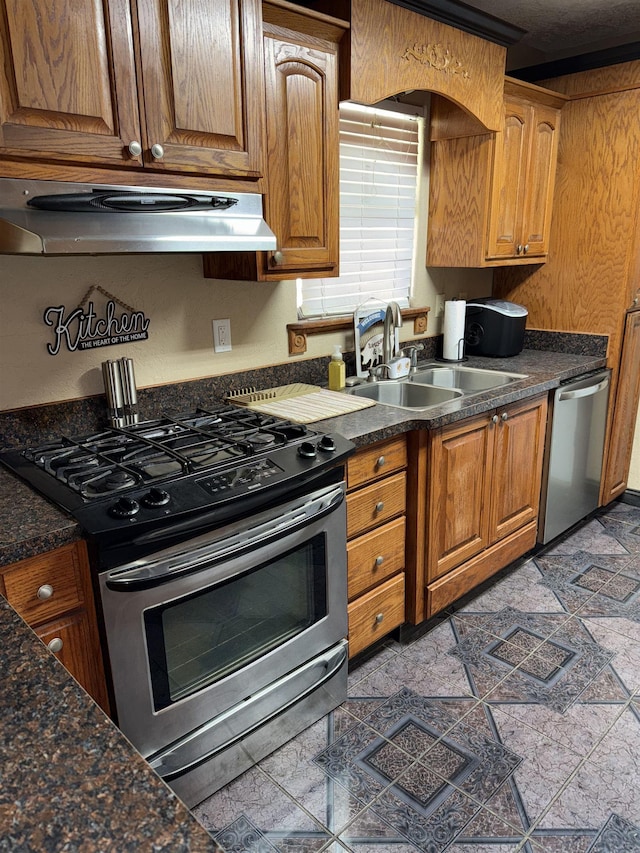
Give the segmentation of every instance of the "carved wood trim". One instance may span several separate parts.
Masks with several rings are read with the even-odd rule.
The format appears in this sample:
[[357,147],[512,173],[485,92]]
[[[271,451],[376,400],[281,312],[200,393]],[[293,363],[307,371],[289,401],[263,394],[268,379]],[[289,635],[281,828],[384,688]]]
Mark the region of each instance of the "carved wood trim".
[[[311,335],[320,334],[341,330],[350,330],[353,326],[353,315],[302,321],[287,324],[289,355],[300,355],[305,353],[307,349],[307,337]],[[401,309],[402,320],[413,320],[413,328],[414,334],[424,334],[427,329],[427,317],[430,307]]]

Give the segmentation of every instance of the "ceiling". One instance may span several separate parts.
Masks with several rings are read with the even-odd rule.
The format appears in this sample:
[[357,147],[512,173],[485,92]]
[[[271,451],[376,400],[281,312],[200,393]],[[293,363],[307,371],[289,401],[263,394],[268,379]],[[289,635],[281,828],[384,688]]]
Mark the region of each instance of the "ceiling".
[[508,49],[507,60],[507,69],[515,69],[557,60],[640,41],[640,0],[463,0],[465,4],[526,30],[526,34]]

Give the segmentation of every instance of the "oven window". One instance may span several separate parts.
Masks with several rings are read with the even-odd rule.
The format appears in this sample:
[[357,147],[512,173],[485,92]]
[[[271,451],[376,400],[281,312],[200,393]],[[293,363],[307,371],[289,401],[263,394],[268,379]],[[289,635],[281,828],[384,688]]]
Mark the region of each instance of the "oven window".
[[294,549],[225,582],[145,612],[145,624],[155,710],[159,710],[202,689],[254,661],[309,627],[327,615],[326,564],[325,533],[320,533]]

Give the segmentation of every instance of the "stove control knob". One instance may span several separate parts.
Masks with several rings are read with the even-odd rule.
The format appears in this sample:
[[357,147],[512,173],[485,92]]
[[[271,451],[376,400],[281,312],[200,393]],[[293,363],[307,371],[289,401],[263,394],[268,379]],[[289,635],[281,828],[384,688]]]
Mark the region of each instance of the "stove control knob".
[[155,508],[167,505],[170,501],[170,497],[169,493],[162,489],[154,487],[142,498],[142,503],[149,508]]
[[134,499],[125,497],[121,497],[109,510],[110,514],[115,517],[121,519],[131,518],[137,514],[140,508],[139,502]]
[[336,445],[334,440],[332,436],[324,434],[320,439],[318,445],[318,449],[325,452],[330,453],[336,451]]
[[310,442],[306,441],[301,443],[298,449],[298,455],[304,458],[315,458],[317,451],[315,445]]

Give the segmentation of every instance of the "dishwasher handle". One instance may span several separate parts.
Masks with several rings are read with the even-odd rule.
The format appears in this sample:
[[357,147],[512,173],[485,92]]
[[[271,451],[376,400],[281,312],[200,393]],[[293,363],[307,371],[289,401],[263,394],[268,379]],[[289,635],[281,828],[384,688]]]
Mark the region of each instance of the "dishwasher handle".
[[591,396],[596,394],[608,387],[609,383],[609,378],[607,377],[600,382],[594,385],[584,387],[573,390],[561,391],[558,396],[558,401],[564,401]]

